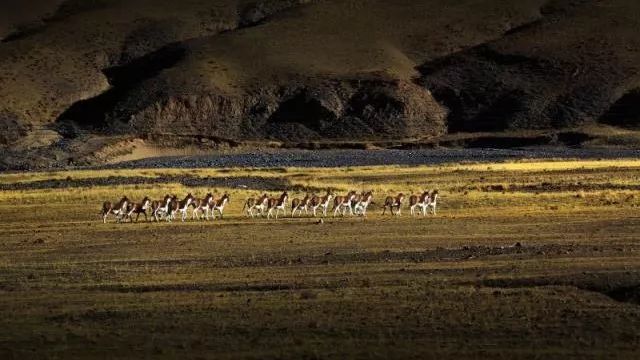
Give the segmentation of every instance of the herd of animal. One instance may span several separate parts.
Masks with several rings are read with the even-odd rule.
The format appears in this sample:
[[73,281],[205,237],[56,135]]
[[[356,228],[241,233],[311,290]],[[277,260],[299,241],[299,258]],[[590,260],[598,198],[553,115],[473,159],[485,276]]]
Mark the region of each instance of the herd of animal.
[[[169,222],[179,218],[184,222],[189,216],[189,210],[192,219],[214,220],[217,213],[222,219],[224,211],[230,200],[228,193],[216,198],[211,192],[202,198],[196,198],[190,193],[181,200],[175,195],[166,195],[163,200],[152,200],[146,197],[140,202],[132,202],[125,196],[116,202],[103,202],[102,213],[103,222],[106,223],[109,215],[114,215],[117,222],[128,221],[138,221],[140,214],[144,215],[146,221],[152,220],[159,221],[164,220]],[[315,217],[320,214],[325,218],[331,210],[334,216],[367,216],[367,210],[373,202],[373,191],[358,193],[352,190],[345,195],[337,195],[328,190],[324,196],[312,195],[307,194],[303,199],[295,198],[290,201],[291,217],[306,215]],[[258,197],[249,197],[244,203],[242,212],[252,218],[256,217],[279,218],[280,212],[286,217],[289,204],[289,194],[285,191],[278,197],[271,197],[266,194]],[[411,195],[408,199],[408,205],[411,215],[421,214],[425,216],[430,212],[435,215],[438,198],[438,190],[424,192],[419,195]],[[404,193],[400,193],[395,196],[387,196],[382,206],[382,215],[386,214],[387,210],[393,215],[401,215],[401,211],[406,199]]]
[[133,223],[133,215],[136,214],[136,223],[140,215],[144,215],[146,221],[148,221],[150,216],[153,220],[158,221],[162,220],[171,221],[179,216],[183,222],[187,219],[189,209],[191,209],[192,218],[215,219],[216,211],[222,218],[226,205],[230,202],[229,194],[225,194],[216,199],[213,194],[209,193],[203,198],[195,198],[190,192],[185,198],[181,200],[175,195],[166,195],[163,200],[152,200],[145,196],[141,202],[132,202],[126,195],[116,202],[107,201],[103,203],[102,212],[103,222],[106,223],[109,215],[113,214],[118,222],[128,219]]

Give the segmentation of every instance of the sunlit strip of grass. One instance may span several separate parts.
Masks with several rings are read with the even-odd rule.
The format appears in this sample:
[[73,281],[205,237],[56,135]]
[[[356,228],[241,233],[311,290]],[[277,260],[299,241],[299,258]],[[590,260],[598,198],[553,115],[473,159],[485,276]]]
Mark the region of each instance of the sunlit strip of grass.
[[409,166],[362,166],[331,168],[280,168],[270,169],[248,168],[182,169],[171,168],[155,169],[80,170],[22,173],[0,174],[0,183],[6,183],[29,182],[45,180],[92,179],[112,176],[125,177],[147,177],[151,178],[163,176],[220,177],[247,176],[278,177],[287,176],[308,176],[328,174],[356,176],[363,175],[371,175],[432,174],[440,172],[453,172],[457,171],[484,172],[507,171],[516,172],[539,171],[559,171],[616,168],[640,169],[640,159],[621,159],[613,160],[535,160],[489,163],[467,163]]

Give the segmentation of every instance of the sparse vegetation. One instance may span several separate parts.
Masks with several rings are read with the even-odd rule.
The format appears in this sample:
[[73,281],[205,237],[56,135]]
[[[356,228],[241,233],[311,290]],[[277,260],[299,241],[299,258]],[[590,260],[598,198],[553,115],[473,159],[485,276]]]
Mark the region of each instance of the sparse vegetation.
[[[50,357],[81,358],[200,357],[208,358],[449,357],[461,358],[502,357],[636,358],[640,343],[640,306],[638,302],[640,257],[637,184],[640,177],[640,160],[572,161],[560,160],[408,167],[401,166],[324,169],[208,169],[84,170],[0,175],[0,212],[3,240],[0,244],[0,357],[8,359]],[[128,184],[129,177],[189,176],[198,179],[253,178],[252,185],[273,178],[288,180],[283,186],[373,190],[376,197],[367,218],[327,218],[320,227],[315,219],[250,220],[240,215],[243,199],[264,190],[185,185],[181,182]],[[223,221],[174,223],[102,224],[98,214],[102,200],[114,200],[125,193],[135,201],[147,195],[158,199],[166,193],[204,193],[211,190],[230,193],[232,201]],[[427,189],[440,189],[440,209],[437,217],[381,217],[378,207],[386,194],[396,192],[415,193]],[[35,183],[53,179],[72,182],[71,187],[10,189],[13,183]],[[117,176],[119,183],[98,186],[73,182]]]

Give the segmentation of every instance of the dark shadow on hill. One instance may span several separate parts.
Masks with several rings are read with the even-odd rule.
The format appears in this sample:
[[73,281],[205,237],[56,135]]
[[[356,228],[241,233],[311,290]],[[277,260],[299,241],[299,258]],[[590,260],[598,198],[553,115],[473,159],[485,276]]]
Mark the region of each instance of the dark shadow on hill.
[[[564,111],[565,107],[543,94],[549,83],[554,83],[559,78],[566,78],[566,68],[560,64],[555,64],[548,61],[517,55],[499,53],[489,45],[480,46],[427,63],[420,67],[421,77],[417,82],[430,90],[436,99],[449,109],[447,123],[449,132],[489,132],[523,128],[527,129],[568,127],[579,122],[571,111]],[[553,112],[555,117],[548,116]]]
[[[587,50],[581,47],[557,49],[557,53],[534,50],[538,47],[522,46],[539,40],[540,33],[554,28],[560,23],[569,21],[586,7],[594,4],[595,0],[552,0],[543,5],[540,10],[541,18],[507,30],[502,37],[426,63],[418,68],[420,75],[417,82],[431,91],[436,99],[449,109],[447,123],[449,132],[485,132],[527,129],[556,129],[576,127],[592,122],[604,114],[611,105],[611,94],[616,93],[621,85],[627,83],[629,74],[592,54],[597,52],[606,53],[611,50],[608,43],[596,44]],[[625,105],[624,115],[635,111]],[[564,56],[563,52],[572,52],[571,56]]]
[[640,89],[635,89],[626,93],[616,101],[600,119],[599,121],[605,124],[627,128],[634,129],[640,129]]
[[120,119],[127,117],[116,108],[117,104],[128,97],[129,92],[145,80],[155,77],[163,70],[171,67],[185,57],[186,49],[181,43],[174,43],[132,61],[126,65],[109,68],[103,71],[111,85],[111,89],[95,97],[77,102],[60,115],[56,121],[62,134],[68,137],[75,137],[75,130],[82,129],[97,132],[112,133],[117,131],[118,125],[124,125],[116,123]]
[[303,91],[284,101],[279,105],[277,110],[271,115],[267,121],[268,124],[277,124],[281,125],[285,124],[302,126],[312,131],[319,131],[324,127],[331,123],[336,121],[336,115],[322,105],[320,101],[310,96],[304,91]]

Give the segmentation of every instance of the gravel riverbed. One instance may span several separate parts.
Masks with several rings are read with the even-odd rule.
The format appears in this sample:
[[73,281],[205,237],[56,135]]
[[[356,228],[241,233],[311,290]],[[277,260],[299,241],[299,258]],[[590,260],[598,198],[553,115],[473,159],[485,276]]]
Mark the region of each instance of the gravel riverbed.
[[561,148],[543,149],[434,149],[412,150],[294,150],[260,151],[231,154],[161,157],[137,160],[102,166],[98,168],[121,168],[125,169],[138,168],[212,168],[245,167],[271,168],[284,167],[335,167],[358,166],[391,165],[423,165],[464,162],[491,162],[521,159],[595,159],[640,158],[640,150],[592,149],[575,149]]

